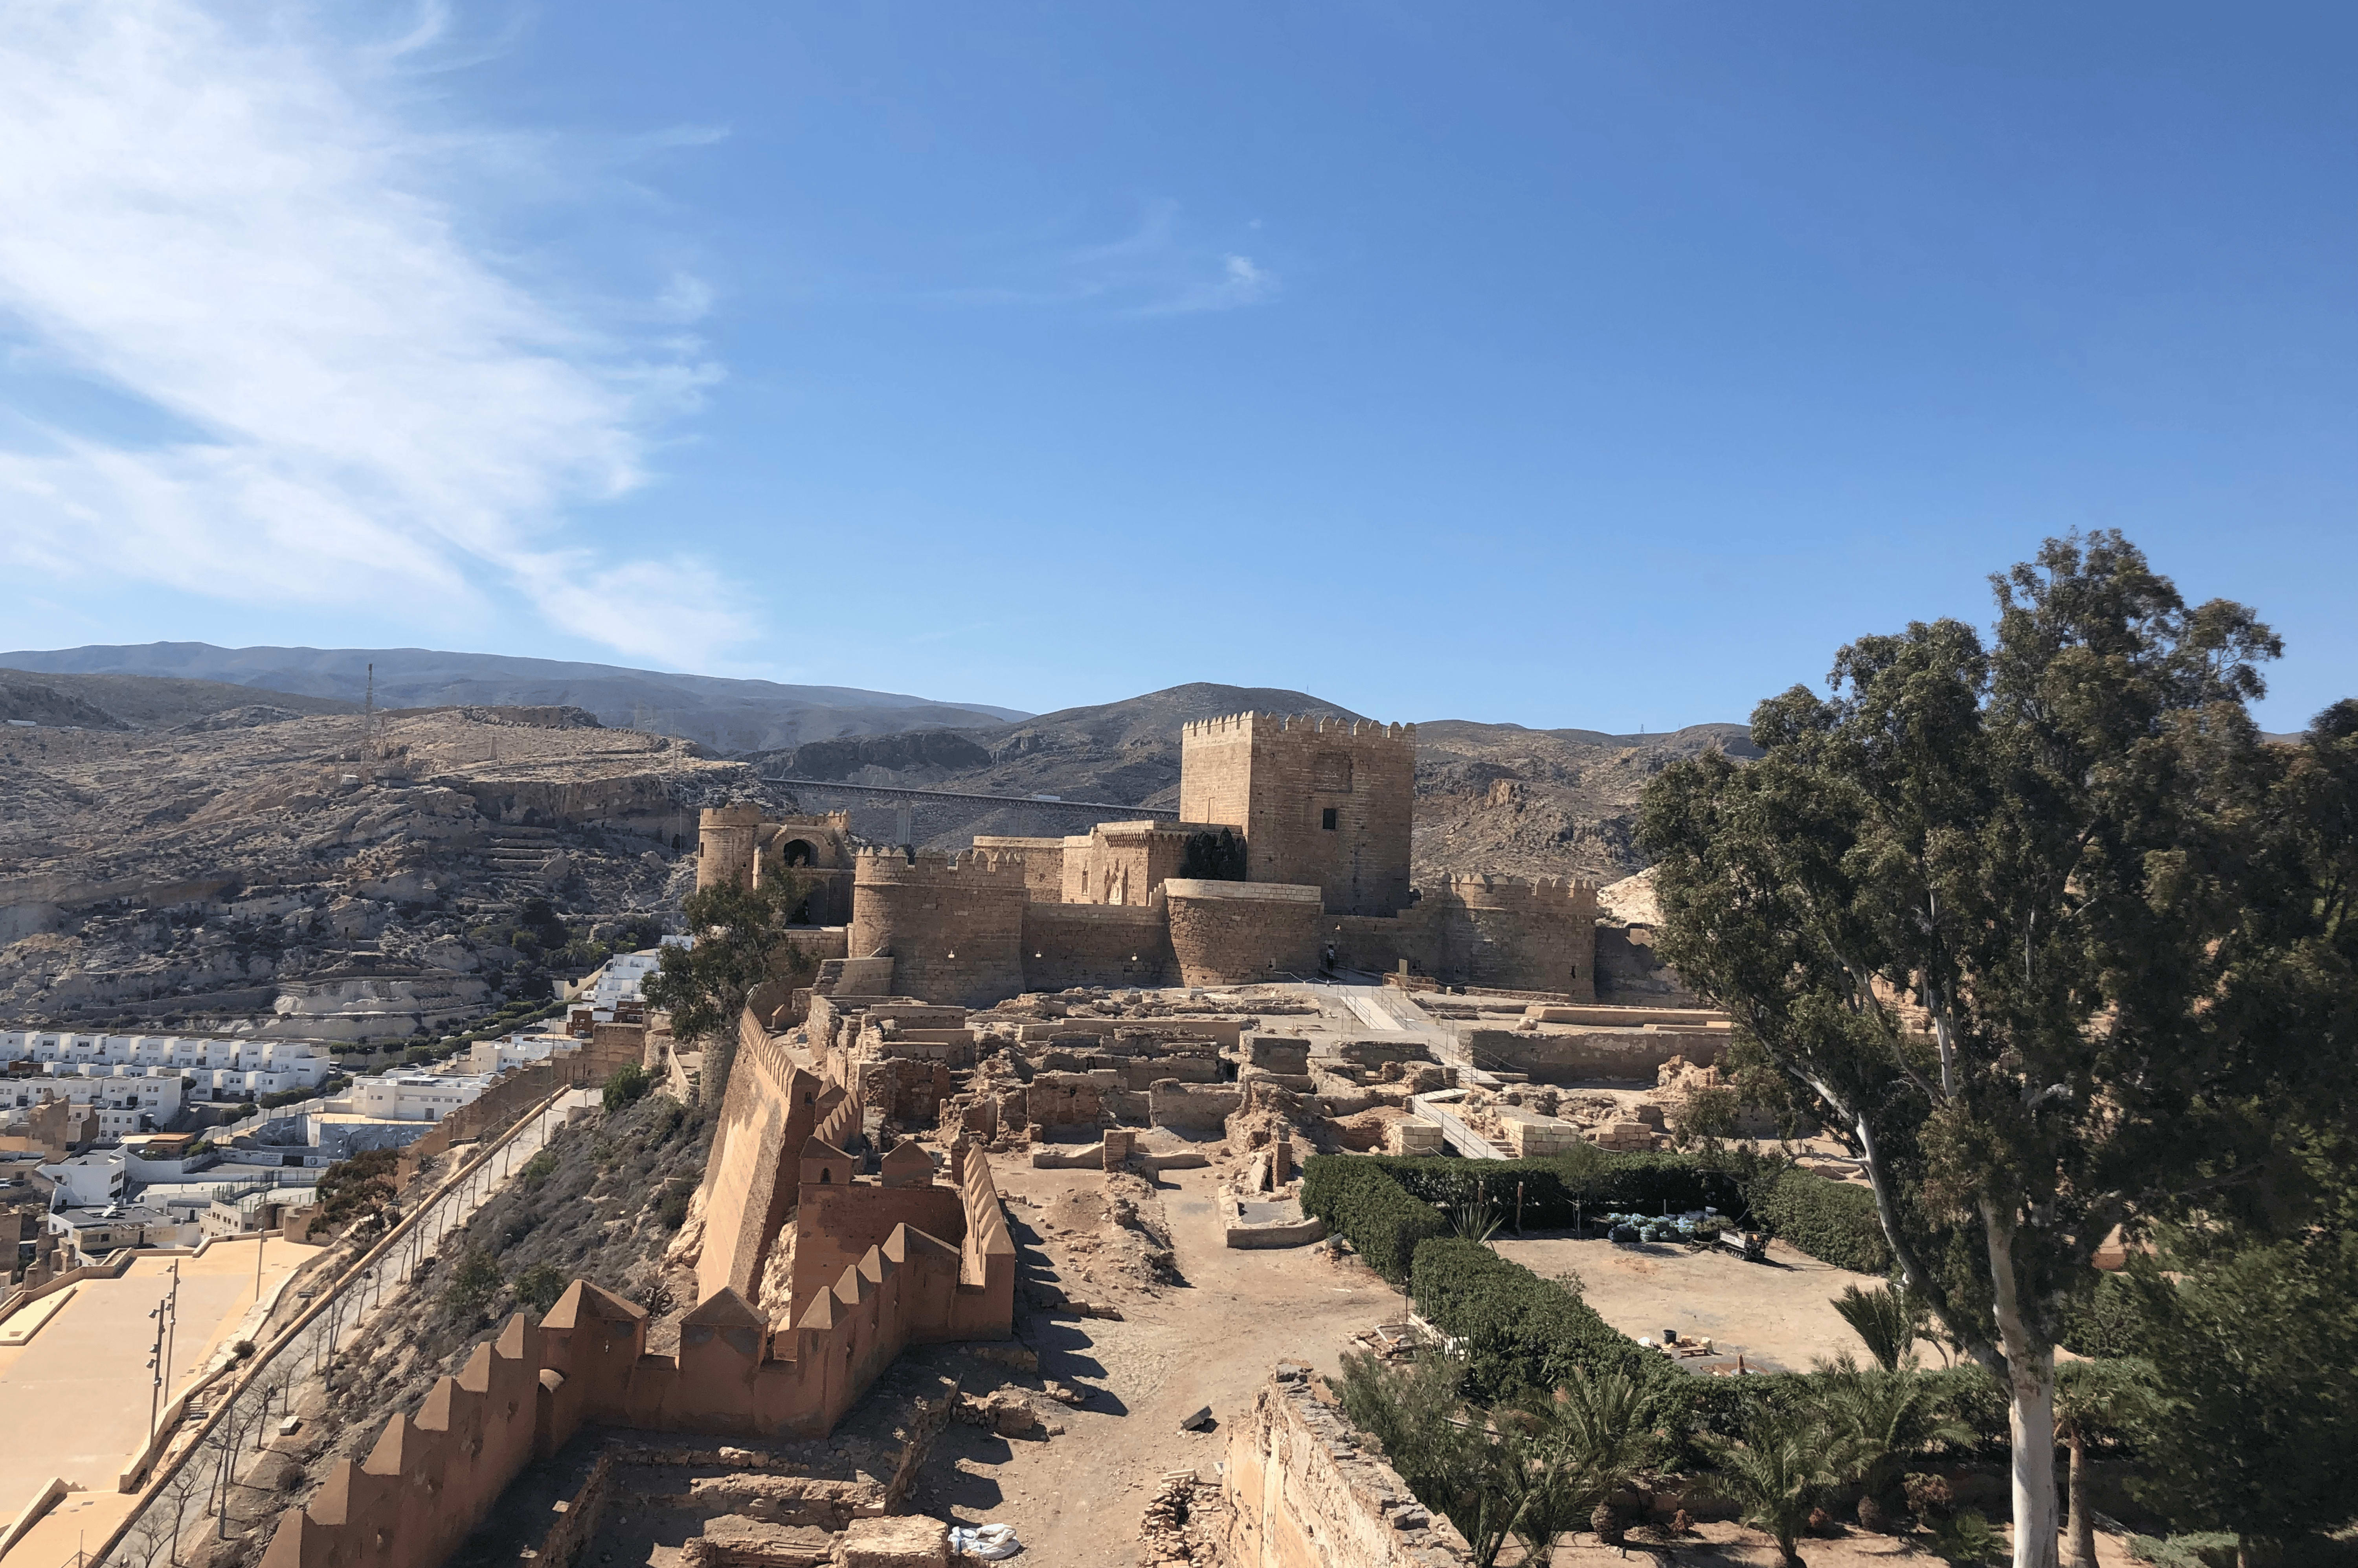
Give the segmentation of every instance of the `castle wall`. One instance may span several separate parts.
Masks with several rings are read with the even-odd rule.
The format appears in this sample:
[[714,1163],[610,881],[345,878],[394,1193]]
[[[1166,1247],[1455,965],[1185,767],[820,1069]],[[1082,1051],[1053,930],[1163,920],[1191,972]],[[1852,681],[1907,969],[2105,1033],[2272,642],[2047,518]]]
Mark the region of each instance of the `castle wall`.
[[1174,879],[1164,884],[1170,937],[1183,985],[1223,986],[1318,972],[1321,892],[1313,886]]
[[1036,903],[1057,903],[1065,900],[1065,887],[1066,838],[978,836],[971,840],[974,849],[1013,859],[1022,862],[1028,898]]
[[1453,985],[1563,992],[1583,1000],[1594,1000],[1596,979],[1595,889],[1589,883],[1548,881],[1534,884],[1476,877],[1450,879],[1394,917],[1329,916],[1320,923],[1321,944],[1333,946],[1338,967],[1373,972],[1390,972],[1405,958],[1412,971]]
[[907,1344],[1007,1336],[1011,1333],[1015,1252],[985,1160],[958,1151],[952,1195],[966,1210],[966,1239],[956,1246],[901,1224],[816,1294],[793,1327],[772,1333],[733,1291],[690,1313],[675,1356],[646,1355],[644,1310],[577,1280],[538,1326],[518,1313],[493,1344],[480,1346],[459,1376],[439,1379],[416,1412],[394,1417],[365,1461],[336,1460],[308,1506],[284,1512],[262,1560],[266,1568],[439,1568],[529,1463],[552,1454],[590,1422],[712,1435],[823,1437]]
[[1022,926],[1022,991],[1057,991],[1072,987],[1150,987],[1175,984],[1178,973],[1164,909],[1100,904],[1043,903],[1035,901],[1023,908]]
[[863,852],[857,856],[849,952],[858,958],[889,952],[894,960],[894,989],[923,1000],[981,1007],[1020,993],[1024,988],[1021,945],[1027,892],[1023,866],[1013,859],[979,850],[954,856],[919,855],[913,863],[898,852]]
[[1476,877],[1450,879],[1440,892],[1433,922],[1442,943],[1437,962],[1463,979],[1451,983],[1565,992],[1580,1001],[1595,1000],[1595,885],[1552,881],[1531,883]]
[[946,1242],[962,1242],[968,1226],[960,1193],[951,1185],[891,1187],[865,1182],[806,1183],[799,1186],[792,1287],[792,1318],[797,1322],[815,1295],[831,1285],[869,1249],[882,1243],[903,1224]]
[[1415,756],[1414,727],[1300,716],[1285,717],[1249,713],[1188,724],[1183,730],[1181,816],[1189,823],[1233,824],[1244,831],[1249,881],[1318,886],[1329,913],[1381,915],[1407,906]]
[[856,1130],[857,1108],[844,1093],[793,1061],[783,1044],[768,1035],[750,1011],[741,1021],[740,1039],[701,1186],[706,1237],[698,1264],[699,1302],[729,1288],[752,1299],[768,1249],[794,1205],[796,1177],[792,1162],[808,1139],[820,1134],[823,1126],[837,1127],[843,1108],[849,1105]]

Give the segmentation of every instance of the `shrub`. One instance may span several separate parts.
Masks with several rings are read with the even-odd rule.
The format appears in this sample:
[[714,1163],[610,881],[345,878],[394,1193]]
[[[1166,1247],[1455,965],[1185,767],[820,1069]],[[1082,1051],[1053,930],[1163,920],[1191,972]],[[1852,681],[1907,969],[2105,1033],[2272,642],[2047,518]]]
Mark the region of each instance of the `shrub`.
[[2125,1357],[2138,1355],[2139,1311],[2135,1292],[2126,1276],[2116,1273],[2099,1274],[2092,1292],[2072,1301],[2065,1310],[2058,1343],[2075,1353],[2087,1357]]
[[1368,1265],[1396,1285],[1405,1284],[1418,1243],[1449,1229],[1449,1220],[1431,1204],[1411,1196],[1387,1168],[1392,1162],[1347,1156],[1312,1156],[1305,1163],[1301,1202],[1304,1212],[1325,1220],[1329,1228],[1346,1237]]
[[1595,1375],[1618,1373],[1649,1393],[1687,1379],[1666,1361],[1612,1327],[1583,1300],[1477,1243],[1437,1237],[1421,1241],[1413,1256],[1413,1298],[1420,1314],[1456,1342],[1466,1359],[1466,1394],[1480,1402],[1548,1395],[1578,1366]]
[[695,1184],[682,1177],[668,1183],[660,1190],[656,1202],[657,1218],[665,1228],[676,1230],[685,1222],[695,1188]]
[[651,1086],[650,1076],[639,1064],[627,1064],[614,1070],[605,1084],[602,1098],[603,1109],[610,1114],[621,1110],[643,1097]]
[[453,1311],[463,1315],[474,1314],[489,1303],[503,1281],[500,1268],[489,1253],[480,1249],[471,1249],[457,1268],[452,1281],[444,1293],[444,1303]]
[[1360,1157],[1357,1162],[1382,1167],[1412,1196],[1437,1206],[1455,1206],[1487,1199],[1511,1226],[1517,1217],[1517,1191],[1520,1188],[1520,1221],[1525,1227],[1561,1228],[1611,1210],[1674,1214],[1713,1206],[1730,1213],[1743,1206],[1744,1189],[1736,1168],[1723,1157],[1700,1153],[1613,1154],[1587,1145],[1563,1156],[1507,1161],[1422,1157]]
[[514,1286],[518,1301],[537,1314],[545,1314],[555,1303],[568,1287],[569,1281],[564,1272],[548,1262],[533,1264],[516,1276]]
[[1863,1187],[1836,1182],[1789,1166],[1772,1169],[1753,1184],[1749,1194],[1752,1217],[1766,1229],[1815,1260],[1855,1272],[1880,1276],[1888,1272],[1893,1261],[1870,1191]]
[[527,1189],[536,1189],[546,1182],[557,1171],[558,1164],[557,1157],[552,1150],[544,1149],[533,1156],[517,1173]]

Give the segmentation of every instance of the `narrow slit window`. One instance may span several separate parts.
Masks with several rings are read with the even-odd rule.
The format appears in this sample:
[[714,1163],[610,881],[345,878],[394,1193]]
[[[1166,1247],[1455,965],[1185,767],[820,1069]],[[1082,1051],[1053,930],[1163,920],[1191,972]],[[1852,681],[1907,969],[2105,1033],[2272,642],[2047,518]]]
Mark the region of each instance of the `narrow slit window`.
[[1338,827],[1338,807],[1326,807],[1322,810],[1322,828],[1330,831],[1336,830]]

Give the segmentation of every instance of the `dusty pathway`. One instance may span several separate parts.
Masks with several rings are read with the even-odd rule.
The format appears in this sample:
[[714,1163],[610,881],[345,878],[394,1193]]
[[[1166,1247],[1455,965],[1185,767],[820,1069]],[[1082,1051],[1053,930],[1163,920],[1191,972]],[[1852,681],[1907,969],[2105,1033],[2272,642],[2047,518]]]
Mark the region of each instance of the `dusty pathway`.
[[[1164,1471],[1195,1468],[1209,1479],[1225,1450],[1226,1431],[1281,1359],[1334,1372],[1348,1334],[1399,1315],[1400,1296],[1357,1261],[1333,1262],[1322,1250],[1236,1251],[1224,1247],[1214,1207],[1217,1169],[1167,1172],[1143,1217],[1165,1224],[1182,1284],[1145,1288],[1120,1282],[1093,1235],[1043,1227],[1105,1187],[1102,1173],[1035,1171],[1011,1162],[994,1167],[1001,1192],[1009,1196],[1028,1278],[1041,1278],[1045,1262],[1074,1294],[1115,1301],[1125,1315],[1122,1322],[1019,1310],[1018,1335],[1041,1353],[1041,1375],[1091,1390],[1085,1405],[1070,1409],[1041,1401],[1066,1429],[1060,1436],[1008,1440],[960,1424],[947,1429],[925,1471],[913,1507],[959,1522],[1012,1523],[1026,1548],[1022,1561],[1044,1568],[1101,1568],[1135,1563],[1140,1514]],[[1039,1379],[1019,1377],[946,1346],[924,1354],[923,1364],[958,1375],[976,1395],[1003,1382],[1037,1387]],[[1181,1432],[1180,1422],[1207,1404],[1218,1424],[1209,1433]],[[1076,1283],[1084,1267],[1095,1279]]]

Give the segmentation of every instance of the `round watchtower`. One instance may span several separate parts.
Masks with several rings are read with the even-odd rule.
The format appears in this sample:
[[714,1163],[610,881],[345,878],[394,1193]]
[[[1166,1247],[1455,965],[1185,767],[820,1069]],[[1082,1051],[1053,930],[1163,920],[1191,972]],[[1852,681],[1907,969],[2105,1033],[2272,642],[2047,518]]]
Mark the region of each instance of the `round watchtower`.
[[758,831],[762,821],[762,807],[757,803],[739,803],[706,809],[700,813],[697,882],[698,892],[718,886],[749,887],[752,882]]
[[889,955],[894,960],[892,987],[896,993],[926,1001],[973,1007],[988,1006],[1024,990],[1021,941],[1027,889],[1021,858],[977,850],[957,855],[920,855],[912,860],[898,850],[862,850],[855,859],[849,952],[853,958]]

